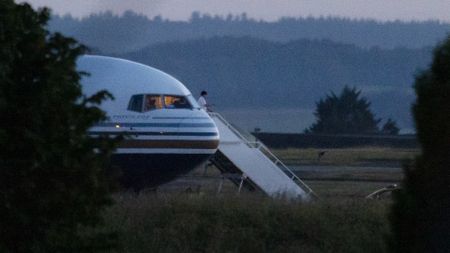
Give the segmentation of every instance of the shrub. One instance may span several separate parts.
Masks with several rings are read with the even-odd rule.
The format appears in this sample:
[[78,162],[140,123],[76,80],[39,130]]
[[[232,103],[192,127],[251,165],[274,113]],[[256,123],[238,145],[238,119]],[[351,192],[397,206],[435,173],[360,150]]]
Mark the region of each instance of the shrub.
[[391,218],[393,230],[392,249],[397,252],[450,252],[450,173],[449,169],[450,163],[450,37],[434,50],[434,59],[429,69],[417,76],[414,87],[417,95],[417,99],[413,107],[413,111],[418,139],[422,147],[422,154],[411,164],[405,166],[405,177],[401,191],[396,195]]

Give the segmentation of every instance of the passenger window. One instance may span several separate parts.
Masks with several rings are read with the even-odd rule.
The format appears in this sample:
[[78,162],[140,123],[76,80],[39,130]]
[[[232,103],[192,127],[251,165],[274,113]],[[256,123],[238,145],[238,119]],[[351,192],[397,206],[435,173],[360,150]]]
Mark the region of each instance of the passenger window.
[[165,95],[164,98],[164,103],[166,108],[171,109],[192,109],[192,107],[191,105],[186,98],[187,97],[179,96]]
[[133,95],[130,100],[128,107],[128,110],[138,112],[142,112],[143,100],[144,95]]
[[145,103],[144,108],[144,112],[147,111],[158,109],[162,109],[163,105],[162,103],[161,96],[159,95],[146,95]]

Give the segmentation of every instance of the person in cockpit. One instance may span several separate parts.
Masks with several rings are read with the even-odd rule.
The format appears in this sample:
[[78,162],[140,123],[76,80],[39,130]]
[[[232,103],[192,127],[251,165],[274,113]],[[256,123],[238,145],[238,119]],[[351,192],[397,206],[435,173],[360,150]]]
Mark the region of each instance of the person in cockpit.
[[155,99],[150,96],[147,96],[146,99],[145,107],[145,111],[148,111],[156,108],[156,103]]

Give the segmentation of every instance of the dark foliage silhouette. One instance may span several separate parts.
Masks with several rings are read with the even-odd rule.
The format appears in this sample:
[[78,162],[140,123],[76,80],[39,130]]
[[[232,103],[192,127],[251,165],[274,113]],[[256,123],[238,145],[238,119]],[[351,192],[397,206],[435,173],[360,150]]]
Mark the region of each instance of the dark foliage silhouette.
[[450,163],[450,36],[435,49],[433,62],[428,69],[416,77],[414,88],[418,99],[413,106],[413,112],[416,125],[417,136],[422,148],[422,154],[411,163],[404,166],[405,178],[402,185],[402,189],[396,196],[392,211],[391,220],[394,235],[391,245],[394,252],[450,252],[450,173],[449,169]]
[[2,0],[0,4],[0,114],[3,118],[0,122],[0,223],[0,252],[91,252],[109,247],[112,234],[100,231],[98,226],[102,221],[102,210],[112,202],[109,194],[111,186],[104,169],[116,142],[107,138],[92,139],[86,133],[88,128],[98,121],[105,119],[105,114],[96,106],[104,99],[111,96],[105,91],[90,97],[82,96],[80,83],[81,74],[76,71],[75,61],[86,49],[74,40],[58,34],[49,33],[45,28],[49,17],[49,9],[42,9],[36,12],[27,4],[16,4],[11,0]]
[[398,126],[397,125],[396,121],[391,119],[392,118],[388,118],[388,119],[383,126],[382,125],[381,132],[382,134],[391,135],[396,135],[398,134],[400,130]]
[[315,115],[318,121],[305,131],[308,133],[321,134],[374,134],[378,133],[378,124],[381,119],[376,119],[370,108],[370,102],[368,102],[366,98],[360,96],[362,91],[359,91],[355,88],[350,88],[346,86],[342,91],[339,96],[333,93],[327,95],[325,99],[321,99],[316,105]]

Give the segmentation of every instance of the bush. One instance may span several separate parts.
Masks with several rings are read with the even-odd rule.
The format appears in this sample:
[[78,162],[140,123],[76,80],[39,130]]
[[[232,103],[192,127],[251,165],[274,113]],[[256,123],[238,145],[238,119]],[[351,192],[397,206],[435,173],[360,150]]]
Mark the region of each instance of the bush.
[[417,96],[417,100],[413,107],[413,112],[415,120],[418,139],[422,147],[422,154],[411,164],[405,166],[405,177],[402,190],[396,196],[391,218],[393,229],[392,249],[396,252],[450,252],[450,173],[449,169],[450,161],[450,37],[445,41],[434,50],[434,58],[430,68],[417,77],[414,85]]

